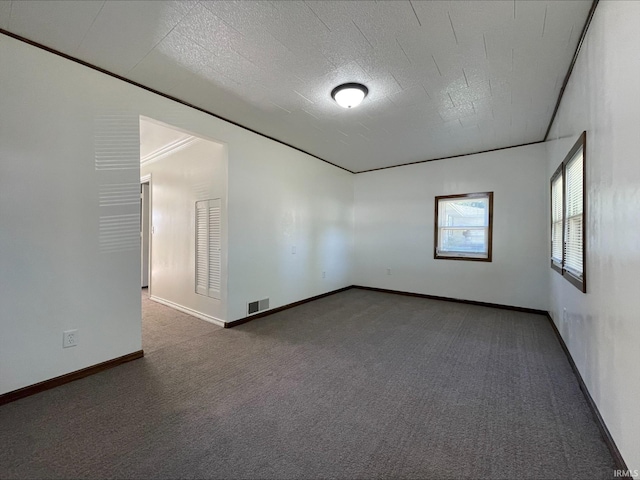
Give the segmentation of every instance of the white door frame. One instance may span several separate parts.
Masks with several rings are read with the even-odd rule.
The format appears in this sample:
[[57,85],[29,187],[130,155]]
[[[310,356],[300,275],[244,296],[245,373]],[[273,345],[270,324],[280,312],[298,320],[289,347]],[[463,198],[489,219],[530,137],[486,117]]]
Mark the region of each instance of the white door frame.
[[[153,193],[152,184],[152,174],[148,174],[140,177],[140,184],[148,184],[149,187],[148,192],[148,203],[147,207],[148,211],[148,230],[149,234],[148,247],[148,290],[149,296],[151,296],[152,288],[152,244],[153,235],[152,208],[153,202],[152,197]],[[141,249],[141,256],[142,258],[142,247]],[[141,266],[143,261],[141,257]]]

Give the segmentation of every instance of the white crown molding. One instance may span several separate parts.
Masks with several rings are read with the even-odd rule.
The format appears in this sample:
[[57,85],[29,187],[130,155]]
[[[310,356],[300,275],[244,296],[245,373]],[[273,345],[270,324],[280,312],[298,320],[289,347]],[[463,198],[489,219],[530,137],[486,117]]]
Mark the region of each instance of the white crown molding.
[[143,157],[141,157],[140,164],[143,165],[151,163],[165,157],[170,154],[185,148],[190,145],[200,140],[198,137],[192,136],[187,136],[189,137],[182,138],[172,142],[148,154]]

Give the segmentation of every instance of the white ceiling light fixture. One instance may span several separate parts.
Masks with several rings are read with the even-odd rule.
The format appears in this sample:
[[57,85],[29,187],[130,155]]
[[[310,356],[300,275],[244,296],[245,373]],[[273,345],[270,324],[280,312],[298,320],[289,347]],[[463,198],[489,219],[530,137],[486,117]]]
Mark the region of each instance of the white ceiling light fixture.
[[353,108],[359,105],[368,94],[368,88],[362,84],[356,83],[345,83],[334,88],[331,93],[331,97],[335,100],[338,105],[344,108]]

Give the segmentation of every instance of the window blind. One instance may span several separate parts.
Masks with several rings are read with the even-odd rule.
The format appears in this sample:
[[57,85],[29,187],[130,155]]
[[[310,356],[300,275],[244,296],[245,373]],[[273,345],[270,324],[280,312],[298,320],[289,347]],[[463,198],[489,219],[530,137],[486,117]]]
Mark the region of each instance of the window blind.
[[583,153],[581,149],[569,162],[565,168],[565,180],[566,196],[565,217],[566,219],[564,244],[564,265],[565,269],[577,277],[581,277],[583,272]]
[[563,234],[563,184],[561,170],[552,182],[551,187],[552,216],[551,255],[552,261],[559,266],[562,264]]
[[586,132],[583,132],[563,160],[551,179],[551,268],[557,271],[574,286],[586,293],[585,236],[586,223],[584,207],[586,193],[584,189]]

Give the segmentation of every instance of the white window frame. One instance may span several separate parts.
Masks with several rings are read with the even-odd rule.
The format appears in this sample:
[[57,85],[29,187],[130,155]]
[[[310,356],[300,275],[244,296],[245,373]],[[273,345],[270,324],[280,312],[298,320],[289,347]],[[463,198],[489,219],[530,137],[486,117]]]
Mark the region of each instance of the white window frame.
[[[551,178],[550,185],[551,211],[551,231],[550,235],[551,253],[551,268],[557,272],[584,293],[586,293],[586,186],[585,166],[586,162],[586,132],[583,132],[573,146]],[[581,182],[569,183],[567,171],[577,160],[582,163],[581,171],[582,175]],[[558,218],[561,218],[562,226],[561,245],[557,245],[557,238],[553,236],[557,231]],[[562,203],[561,211],[558,212],[557,188],[561,188]],[[571,233],[570,223],[579,223],[578,236]],[[574,198],[575,189],[581,187],[581,191],[577,193],[578,197],[578,202],[568,202],[567,198]],[[555,245],[556,252],[560,250],[561,254],[560,258],[553,255]],[[577,266],[570,263],[581,264],[582,270]],[[577,250],[579,258],[575,259]],[[578,222],[571,222],[577,218]],[[554,204],[554,196],[557,198]]]
[[[460,194],[435,197],[434,232],[434,259],[440,259],[492,262],[492,235],[493,213],[493,192],[481,192],[477,193]],[[488,209],[485,226],[469,226],[459,227],[447,225],[441,225],[440,210],[440,206],[446,202],[458,199],[487,199]],[[445,251],[440,248],[440,241],[445,230],[457,229],[455,228],[462,228],[465,230],[483,230],[485,235],[486,250],[482,253],[458,251]]]

